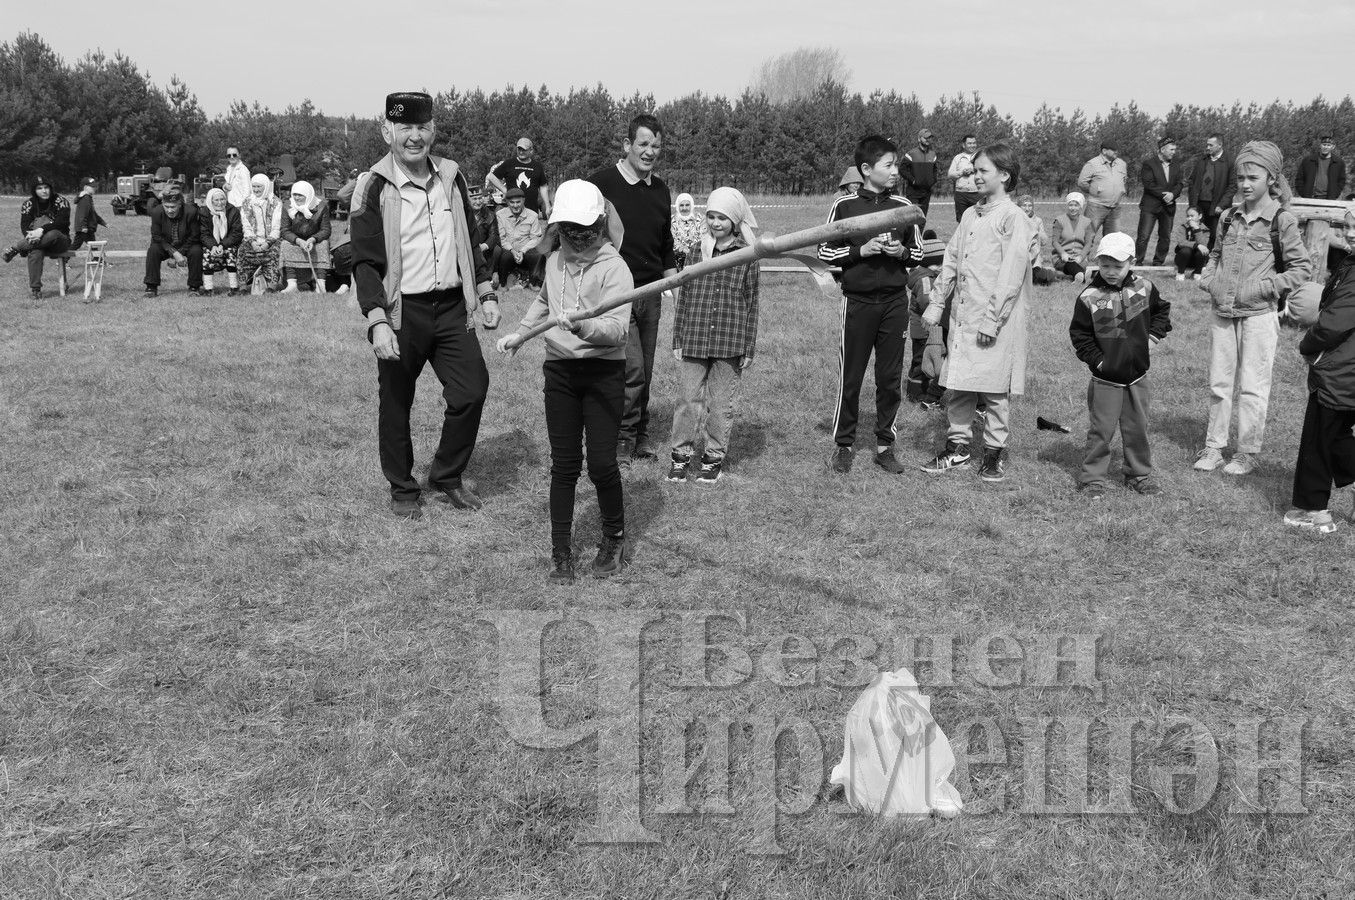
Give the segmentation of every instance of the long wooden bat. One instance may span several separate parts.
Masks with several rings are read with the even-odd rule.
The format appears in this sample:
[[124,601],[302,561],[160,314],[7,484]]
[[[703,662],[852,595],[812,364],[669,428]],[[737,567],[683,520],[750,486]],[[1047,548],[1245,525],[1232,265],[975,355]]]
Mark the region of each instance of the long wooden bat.
[[[691,279],[714,272],[782,255],[796,249],[865,234],[877,234],[920,226],[926,218],[919,207],[900,205],[881,212],[843,219],[781,236],[763,233],[753,245],[688,266],[679,273],[613,297],[595,307],[577,310],[568,314],[570,321],[578,321],[596,316],[629,303],[658,295],[665,291],[681,286]],[[516,348],[556,326],[556,319],[551,317],[523,334]]]

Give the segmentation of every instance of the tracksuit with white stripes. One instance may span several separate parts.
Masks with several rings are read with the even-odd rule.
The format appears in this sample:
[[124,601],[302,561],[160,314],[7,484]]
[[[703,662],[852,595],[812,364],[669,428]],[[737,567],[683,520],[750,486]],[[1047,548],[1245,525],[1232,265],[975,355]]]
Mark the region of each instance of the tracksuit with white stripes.
[[[905,254],[898,259],[882,253],[863,257],[859,249],[876,235],[864,235],[819,245],[819,260],[842,269],[843,300],[838,399],[833,429],[836,445],[849,447],[854,445],[862,381],[873,350],[875,357],[876,413],[876,444],[881,447],[892,446],[895,439],[895,421],[902,398],[902,377],[909,317],[908,269],[914,265],[908,252],[915,244],[911,231],[892,235],[904,244]],[[863,186],[856,194],[838,198],[829,212],[827,222],[883,211],[890,204],[912,205],[908,200],[890,193],[877,193]]]

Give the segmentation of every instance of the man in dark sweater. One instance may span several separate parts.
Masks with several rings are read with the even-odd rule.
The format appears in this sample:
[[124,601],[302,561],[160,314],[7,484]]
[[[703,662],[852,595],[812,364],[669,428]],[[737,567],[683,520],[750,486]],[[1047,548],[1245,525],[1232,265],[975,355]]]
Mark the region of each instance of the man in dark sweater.
[[171,188],[162,196],[160,204],[151,210],[150,244],[147,250],[144,281],[145,287],[144,296],[149,298],[157,296],[161,277],[161,264],[167,260],[172,267],[184,266],[187,271],[187,282],[190,295],[201,296],[203,279],[203,249],[200,237],[199,218],[196,207],[186,201],[182,193],[176,188]]
[[1316,152],[1305,155],[1298,165],[1293,187],[1295,196],[1305,198],[1339,200],[1343,197],[1346,185],[1346,171],[1344,161],[1334,151],[1335,147],[1333,139],[1327,134],[1319,138],[1319,146]]
[[[667,185],[652,172],[662,150],[662,126],[654,116],[642,113],[630,122],[622,160],[591,174],[588,178],[616,210],[625,229],[620,254],[627,264],[637,288],[677,273],[671,227],[671,197]],[[648,434],[648,404],[662,305],[660,296],[632,303],[630,331],[626,348],[625,403],[618,442],[618,458],[624,467],[631,458],[651,458],[656,455]]]
[[1206,141],[1206,154],[1196,159],[1187,177],[1187,183],[1184,189],[1189,201],[1189,207],[1199,211],[1203,222],[1209,231],[1209,249],[1213,248],[1217,234],[1217,226],[1223,210],[1231,206],[1235,189],[1233,160],[1225,151],[1221,136],[1213,133]]

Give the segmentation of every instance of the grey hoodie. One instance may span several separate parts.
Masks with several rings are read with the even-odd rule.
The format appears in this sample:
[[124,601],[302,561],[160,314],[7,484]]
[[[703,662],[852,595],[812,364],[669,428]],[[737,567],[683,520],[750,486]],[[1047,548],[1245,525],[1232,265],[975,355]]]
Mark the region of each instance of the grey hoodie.
[[[519,325],[520,334],[542,322],[556,317],[561,310],[572,311],[578,308],[595,308],[605,301],[633,289],[633,281],[629,268],[610,242],[604,240],[587,251],[578,255],[562,247],[548,257],[541,291],[529,307]],[[548,359],[580,359],[585,358],[624,359],[630,319],[631,305],[625,305],[580,322],[578,333],[567,332],[557,326],[544,333]]]

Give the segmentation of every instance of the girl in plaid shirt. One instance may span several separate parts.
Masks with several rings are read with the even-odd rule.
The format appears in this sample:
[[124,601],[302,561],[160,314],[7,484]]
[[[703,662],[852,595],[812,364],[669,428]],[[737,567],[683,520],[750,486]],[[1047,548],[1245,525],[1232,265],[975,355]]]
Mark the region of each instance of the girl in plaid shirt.
[[[713,485],[721,476],[729,440],[740,374],[753,363],[758,319],[759,265],[755,262],[697,277],[683,287],[677,304],[674,328],[674,356],[678,363],[681,394],[673,419],[671,464],[666,479],[671,482],[686,482],[703,417],[705,440],[696,482]],[[707,202],[706,231],[688,259],[688,266],[734,251],[755,242],[756,219],[743,195],[733,188],[721,187],[712,192]]]

